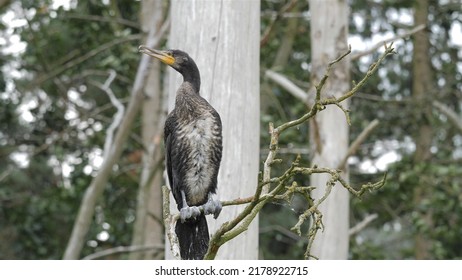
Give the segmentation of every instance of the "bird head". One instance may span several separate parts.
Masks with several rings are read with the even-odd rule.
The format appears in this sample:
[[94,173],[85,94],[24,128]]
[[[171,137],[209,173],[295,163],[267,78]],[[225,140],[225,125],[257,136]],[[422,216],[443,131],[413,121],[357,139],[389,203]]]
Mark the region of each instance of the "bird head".
[[184,82],[188,82],[192,84],[196,93],[199,93],[200,85],[201,84],[200,77],[200,73],[198,68],[194,61],[186,52],[179,50],[166,50],[164,51],[152,49],[142,45],[139,48],[139,52],[146,54],[157,59],[173,68],[178,72],[181,73],[184,79]]
[[143,53],[160,60],[162,62],[170,66],[179,72],[182,73],[189,68],[195,67],[195,63],[192,59],[187,53],[180,50],[158,50],[149,48],[143,45],[139,46],[139,52]]

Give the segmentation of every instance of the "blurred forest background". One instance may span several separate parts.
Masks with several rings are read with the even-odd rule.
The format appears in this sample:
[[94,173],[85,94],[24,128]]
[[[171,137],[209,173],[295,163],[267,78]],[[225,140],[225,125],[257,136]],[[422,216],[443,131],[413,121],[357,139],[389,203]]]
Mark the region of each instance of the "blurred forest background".
[[[100,167],[107,130],[117,112],[104,85],[111,73],[117,73],[110,86],[114,96],[123,104],[127,104],[140,58],[137,48],[147,34],[140,21],[141,1],[121,0],[58,1],[2,0],[0,4],[0,168],[0,259],[59,259],[63,256],[83,194]],[[366,125],[376,119],[380,122],[349,161],[350,180],[353,185],[375,180],[388,170],[387,184],[379,191],[351,201],[350,226],[369,222],[359,230],[350,230],[350,259],[462,259],[462,22],[462,3],[458,0],[430,0],[424,17],[429,24],[421,31],[395,40],[396,54],[387,58],[379,70],[350,102],[351,118],[350,139],[354,140]],[[267,77],[266,70],[276,71],[307,92],[310,88],[310,8],[307,0],[261,0],[261,142],[260,154],[262,163],[267,154],[269,139],[267,128],[270,121],[279,124],[301,116],[306,110],[305,104]],[[94,216],[81,257],[106,249],[134,244],[134,224],[136,219],[138,189],[142,187],[143,151],[147,150],[142,139],[143,119],[140,115],[131,129],[129,138],[96,206]],[[381,52],[382,48],[365,53],[380,41],[408,32],[417,26],[414,17],[416,4],[427,1],[359,0],[350,2],[351,79],[358,81]],[[297,219],[297,213],[306,205],[298,205],[272,204],[262,210],[259,223],[260,259],[301,259],[307,241],[288,230]],[[298,154],[309,160],[309,129],[307,124],[281,140],[280,153],[290,161]],[[427,47],[417,54],[412,40],[420,33],[428,34]],[[151,253],[136,258],[163,258],[163,250],[158,246],[142,248]],[[168,14],[169,1],[160,1],[164,15]],[[105,258],[128,258],[129,254],[112,254]],[[426,60],[430,63],[429,71],[418,71]],[[164,48],[168,31],[159,45]],[[156,170],[163,172],[161,159]],[[418,89],[425,90],[420,96],[414,92]]]

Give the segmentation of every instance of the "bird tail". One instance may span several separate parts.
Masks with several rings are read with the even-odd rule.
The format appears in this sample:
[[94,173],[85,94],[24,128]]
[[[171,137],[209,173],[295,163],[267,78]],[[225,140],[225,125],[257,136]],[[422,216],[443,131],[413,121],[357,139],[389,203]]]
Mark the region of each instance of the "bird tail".
[[181,258],[187,260],[202,260],[204,257],[208,249],[209,237],[208,227],[206,219],[204,214],[201,214],[195,219],[186,220],[185,222],[177,221],[175,228],[175,231],[178,238]]

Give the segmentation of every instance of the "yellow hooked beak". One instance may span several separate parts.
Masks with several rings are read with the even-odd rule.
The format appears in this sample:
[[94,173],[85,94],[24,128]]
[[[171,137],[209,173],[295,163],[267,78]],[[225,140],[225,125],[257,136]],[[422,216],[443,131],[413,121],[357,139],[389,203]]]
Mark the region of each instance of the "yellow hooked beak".
[[158,59],[162,62],[168,65],[171,65],[175,63],[175,58],[170,54],[164,51],[157,50],[153,49],[151,49],[143,45],[140,45],[138,49],[139,49],[139,52],[146,54],[150,56]]

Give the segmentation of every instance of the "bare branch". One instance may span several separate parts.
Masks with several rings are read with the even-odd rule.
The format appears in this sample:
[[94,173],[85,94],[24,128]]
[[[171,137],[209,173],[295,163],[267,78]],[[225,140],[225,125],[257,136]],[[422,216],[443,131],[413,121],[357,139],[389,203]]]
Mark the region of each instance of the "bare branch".
[[103,44],[96,48],[91,50],[83,55],[72,60],[68,62],[63,65],[53,68],[53,70],[38,77],[32,82],[33,86],[40,84],[54,77],[71,68],[76,66],[104,51],[117,45],[127,42],[135,40],[140,40],[143,36],[140,34],[134,34],[119,38],[118,38],[107,43]]
[[283,6],[279,12],[274,16],[272,20],[263,33],[262,37],[260,41],[260,46],[261,46],[265,45],[268,41],[271,33],[277,20],[281,18],[286,12],[290,10],[294,7],[298,0],[292,0],[292,1]]
[[246,204],[252,202],[254,200],[254,196],[250,196],[252,197],[243,198],[239,198],[229,201],[221,201],[221,203],[223,207],[227,206],[236,205]]
[[123,105],[117,98],[110,87],[111,84],[114,80],[117,74],[112,68],[109,72],[109,76],[103,86],[96,82],[90,82],[99,88],[107,94],[112,104],[117,110],[114,116],[113,122],[109,126],[107,129],[106,137],[104,145],[104,151],[103,158],[107,158],[110,152],[113,145],[113,139],[115,131],[120,125],[122,121],[125,109]]
[[427,26],[423,24],[417,26],[412,29],[401,34],[388,39],[382,41],[374,45],[374,46],[367,50],[360,52],[354,52],[350,58],[351,60],[355,60],[360,58],[363,56],[371,54],[384,45],[410,36],[422,30]]
[[279,85],[295,97],[297,98],[310,107],[313,105],[314,97],[310,99],[310,97],[308,93],[299,87],[291,81],[285,76],[281,74],[271,70],[266,70],[265,73],[266,76]]
[[[278,140],[279,134],[278,132],[274,130],[274,127],[273,123],[269,123],[269,132],[271,136],[271,138],[269,148],[269,152],[267,158],[264,163],[263,172],[263,176],[262,181],[265,182],[269,182],[271,177],[271,167],[274,162],[277,151],[278,145]],[[267,193],[270,187],[269,183],[265,188],[265,193]],[[257,191],[257,197],[256,195],[255,199],[259,199],[259,194]]]
[[121,24],[122,25],[138,29],[140,29],[140,25],[136,22],[131,21],[123,18],[118,18],[110,17],[110,18],[102,16],[94,15],[88,15],[73,13],[66,13],[65,17],[61,17],[64,19],[75,19],[89,21],[104,22]]
[[[299,219],[297,223],[290,229],[294,231],[299,235],[301,235],[301,226],[306,220],[308,218],[318,210],[320,204],[325,201],[330,193],[338,178],[336,175],[335,177],[331,177],[326,183],[326,186],[325,191],[322,197],[316,200],[312,206],[302,214],[299,217]],[[311,238],[314,239],[314,237]]]
[[449,107],[442,103],[438,101],[433,101],[433,106],[437,109],[449,119],[456,127],[462,134],[462,118],[453,110]]
[[12,172],[14,169],[15,168],[11,165],[9,165],[0,175],[0,182],[1,182],[7,178]]
[[341,162],[337,167],[337,169],[344,169],[348,159],[350,156],[354,155],[359,147],[364,141],[372,131],[372,130],[378,126],[379,122],[376,118],[372,121],[368,125],[358,136],[352,143],[349,147],[347,152],[344,158]]
[[[307,147],[279,147],[278,152],[280,154],[288,154],[299,155],[297,154],[304,155],[310,155],[311,153],[310,149]],[[262,154],[267,154],[269,151],[269,149],[261,149]]]
[[260,234],[263,233],[274,231],[281,232],[279,233],[283,234],[289,238],[294,240],[297,241],[303,240],[304,239],[286,228],[280,225],[270,225],[272,226],[268,226],[261,228],[260,229]]
[[[321,100],[320,104],[325,106],[326,105],[339,103],[351,97],[359,91],[359,90],[376,71],[381,63],[387,56],[395,53],[393,46],[393,44],[388,45],[390,46],[384,45],[385,51],[378,59],[375,63],[372,63],[364,77],[348,92],[338,98],[329,98]],[[326,74],[321,81],[317,88],[322,85],[324,80],[324,83],[328,76],[328,74]],[[320,90],[317,90],[317,95],[320,94]],[[328,73],[330,69],[330,67],[325,71]]]
[[[349,54],[351,53],[351,45],[349,48],[344,54],[342,54],[336,59],[328,64],[325,74],[319,83],[319,84],[315,85],[316,91],[315,101],[310,110],[304,115],[298,119],[285,123],[281,125],[275,129],[274,134],[277,135],[287,129],[298,125],[305,122],[312,117],[325,108],[325,105],[334,104],[341,102],[342,101],[336,102],[336,100],[326,99],[332,101],[330,102],[321,101],[321,91],[324,86],[327,79],[328,79],[331,68]],[[369,77],[369,75],[363,79],[364,83]],[[352,96],[354,93],[343,99],[343,100]],[[359,87],[353,92],[356,92],[361,87]]]
[[356,234],[362,230],[370,223],[376,219],[378,218],[378,214],[374,213],[367,216],[360,222],[351,228],[350,229],[348,233],[350,237]]
[[120,246],[100,251],[89,255],[83,258],[82,260],[89,260],[96,259],[108,256],[110,255],[124,253],[142,251],[149,251],[154,250],[163,251],[164,249],[164,245],[143,245],[141,246]]

